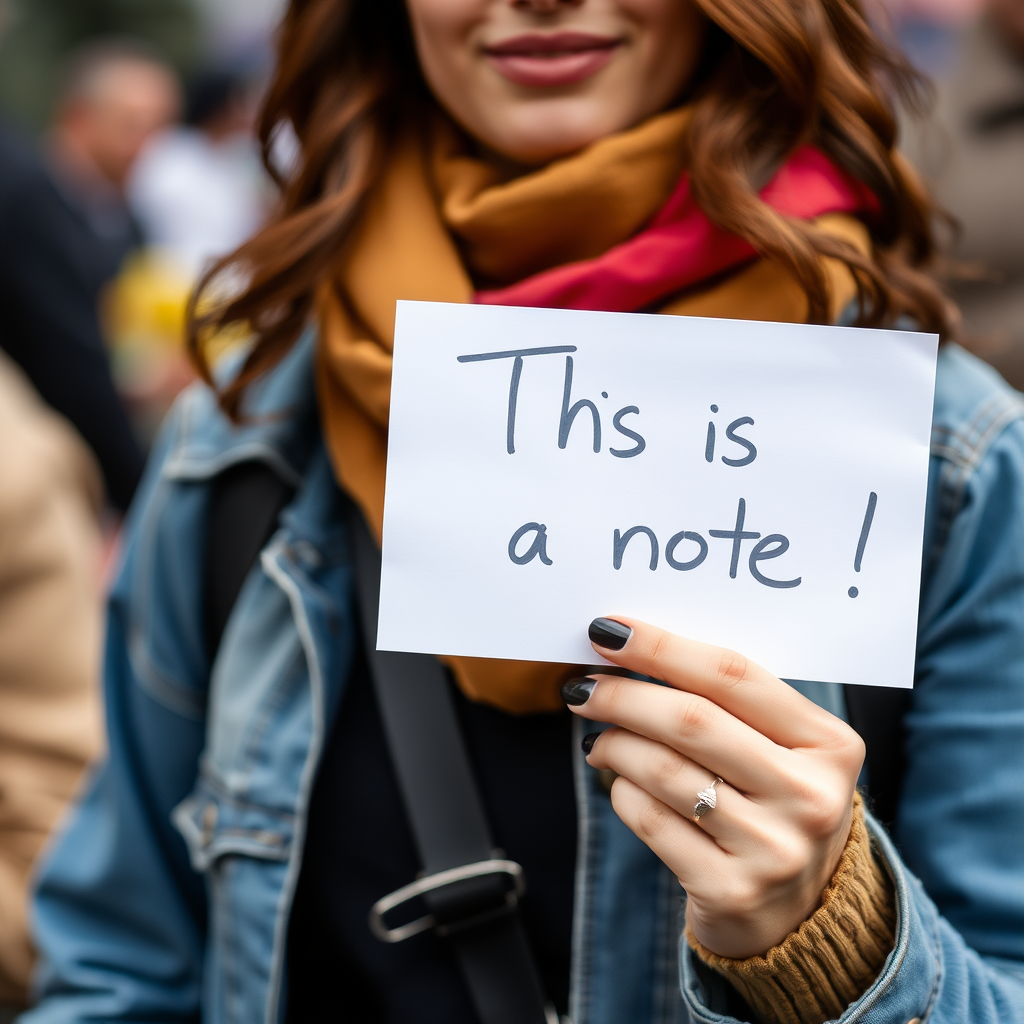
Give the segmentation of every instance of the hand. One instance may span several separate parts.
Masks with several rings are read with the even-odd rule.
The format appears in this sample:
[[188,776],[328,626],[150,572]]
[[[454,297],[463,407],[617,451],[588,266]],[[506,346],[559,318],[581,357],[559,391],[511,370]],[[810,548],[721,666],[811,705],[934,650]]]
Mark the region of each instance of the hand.
[[[617,666],[667,682],[668,687],[601,673],[565,684],[562,693],[574,714],[616,726],[583,743],[591,766],[617,773],[610,795],[616,813],[674,873],[688,894],[687,921],[698,940],[714,954],[739,959],[762,954],[781,942],[814,913],[842,855],[850,831],[854,793],[864,755],[864,743],[852,729],[770,673],[733,652],[692,641],[632,619],[596,619],[589,633],[597,651]],[[717,786],[717,806],[694,821],[697,794],[718,777],[725,781]]]

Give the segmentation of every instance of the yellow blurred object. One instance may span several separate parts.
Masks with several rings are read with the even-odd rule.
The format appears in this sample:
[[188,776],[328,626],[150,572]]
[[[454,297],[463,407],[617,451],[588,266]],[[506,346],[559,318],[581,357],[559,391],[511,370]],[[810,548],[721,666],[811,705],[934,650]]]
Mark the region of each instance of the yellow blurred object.
[[[127,260],[120,274],[108,288],[104,304],[104,323],[116,383],[141,433],[151,440],[164,416],[180,391],[196,378],[185,349],[185,327],[187,306],[195,281],[172,256],[156,248],[138,250]],[[215,362],[245,340],[240,332],[225,332],[204,346]]]
[[142,249],[130,256],[118,277],[110,287],[107,300],[107,326],[112,344],[117,348],[134,348],[180,350],[183,344],[186,307],[193,283],[179,268],[175,260],[155,249]]
[[104,303],[104,324],[116,384],[143,439],[151,440],[178,393],[195,378],[185,353],[184,338],[185,317],[192,283],[171,258],[156,250],[141,250],[129,257],[119,275],[108,288]]

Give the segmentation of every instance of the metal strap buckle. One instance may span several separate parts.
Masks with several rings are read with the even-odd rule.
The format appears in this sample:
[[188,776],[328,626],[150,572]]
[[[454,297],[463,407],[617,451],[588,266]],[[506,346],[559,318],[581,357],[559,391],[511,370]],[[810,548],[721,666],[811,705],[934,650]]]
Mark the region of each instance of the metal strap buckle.
[[507,860],[492,859],[445,870],[419,879],[380,899],[372,907],[369,914],[369,927],[373,934],[383,942],[397,943],[436,926],[434,915],[427,915],[405,925],[389,929],[383,918],[388,912],[418,896],[461,881],[492,874],[507,874],[513,879],[514,887],[506,896],[506,906],[514,907],[525,890],[523,870],[518,863]]

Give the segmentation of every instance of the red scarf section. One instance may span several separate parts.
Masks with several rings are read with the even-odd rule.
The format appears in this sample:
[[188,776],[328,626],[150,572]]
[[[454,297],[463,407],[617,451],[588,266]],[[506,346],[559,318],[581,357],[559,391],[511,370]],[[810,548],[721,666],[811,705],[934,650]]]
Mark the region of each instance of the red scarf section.
[[[750,262],[758,254],[748,242],[713,225],[692,198],[688,176],[684,174],[673,193],[646,229],[597,258],[564,265],[542,272],[508,287],[477,292],[475,302],[487,304],[627,312],[638,311]],[[780,214],[808,221],[828,213],[863,215],[877,212],[878,202],[864,185],[847,175],[819,151],[807,145],[794,154],[760,193],[761,198]]]

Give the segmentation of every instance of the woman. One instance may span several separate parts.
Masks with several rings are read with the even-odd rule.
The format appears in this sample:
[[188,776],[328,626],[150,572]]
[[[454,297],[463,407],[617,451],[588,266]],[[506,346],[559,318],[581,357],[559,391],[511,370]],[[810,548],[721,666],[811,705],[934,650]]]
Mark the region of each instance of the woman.
[[[530,881],[517,910],[528,952],[495,959],[485,949],[508,913],[383,944],[366,927],[370,907],[425,869],[414,845],[405,747],[387,753],[379,658],[359,640],[352,557],[366,605],[367,530],[380,532],[395,299],[486,301],[792,320],[912,321],[948,333],[953,315],[923,269],[932,255],[929,204],[894,152],[889,88],[907,80],[900,64],[875,40],[854,0],[362,0],[292,0],[261,130],[267,151],[287,123],[301,144],[276,220],[208,279],[195,349],[219,329],[248,324],[255,336],[242,366],[215,391],[192,390],[169,423],[139,503],[111,613],[107,671],[110,759],[41,877],[36,914],[45,963],[32,1022],[95,1019],[475,1021],[544,1019],[542,1008],[515,1014],[485,998],[526,955],[546,1001],[577,1024],[647,1021],[1024,1021],[1024,895],[1021,891],[1022,750],[1024,424],[1018,396],[958,348],[943,351],[937,395],[918,665],[895,847],[855,795],[864,745],[843,720],[842,694],[825,686],[805,686],[827,710],[743,658],[617,615],[589,625],[596,650],[623,669],[668,685],[553,666],[451,659],[451,695],[494,842]],[[225,541],[275,509],[274,489],[240,483],[255,465],[294,491],[220,632],[221,600],[204,609],[204,583],[220,578]]]

